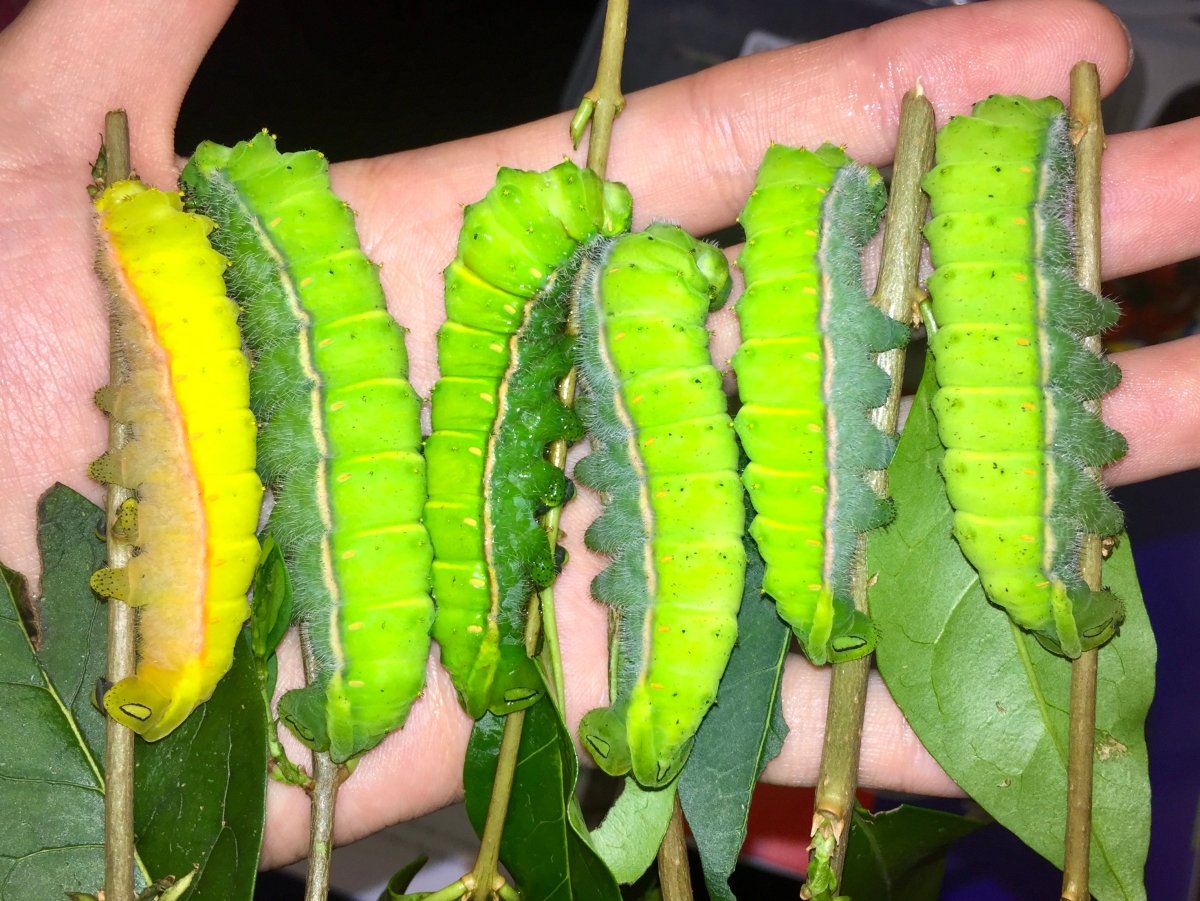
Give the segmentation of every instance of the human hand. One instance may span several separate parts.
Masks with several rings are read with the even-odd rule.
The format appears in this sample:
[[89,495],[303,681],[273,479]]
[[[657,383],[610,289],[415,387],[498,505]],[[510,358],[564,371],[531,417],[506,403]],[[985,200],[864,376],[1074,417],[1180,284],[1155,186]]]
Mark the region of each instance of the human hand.
[[[105,110],[120,106],[130,113],[134,163],[142,178],[162,188],[174,183],[179,163],[173,152],[173,124],[187,84],[232,5],[228,0],[130,1],[114,11],[82,0],[37,0],[0,37],[0,326],[9,341],[0,364],[0,559],[29,576],[36,576],[35,507],[38,494],[59,480],[100,501],[101,489],[86,478],[86,465],[105,448],[107,426],[89,397],[107,378],[107,322],[103,294],[92,270],[94,248],[85,186]],[[1129,45],[1120,24],[1101,6],[1081,0],[1015,0],[921,13],[837,38],[740,60],[631,96],[616,128],[608,175],[629,185],[636,199],[636,223],[670,218],[699,235],[730,224],[751,188],[757,162],[770,140],[805,146],[835,140],[864,162],[883,164],[892,159],[900,97],[919,79],[943,121],[991,92],[1067,95],[1069,67],[1079,58],[1096,61],[1106,92],[1127,72]],[[433,334],[443,318],[441,270],[452,257],[463,204],[480,198],[493,182],[496,165],[547,168],[569,151],[566,114],[503,132],[334,168],[334,187],[356,208],[365,249],[379,263],[393,313],[410,331],[411,381],[426,397],[436,375]],[[1110,138],[1104,165],[1105,275],[1116,276],[1195,256],[1200,247],[1193,209],[1200,187],[1200,121]],[[405,727],[364,759],[339,796],[336,835],[344,842],[451,802],[461,791],[461,763],[470,724],[459,711],[447,678],[431,662],[428,686]],[[1114,485],[1193,467],[1200,461],[1200,383],[1195,373],[1200,337],[1118,355],[1126,380],[1105,401],[1105,418],[1129,437],[1130,454],[1105,474]],[[606,612],[589,600],[588,583],[603,563],[582,547],[583,530],[598,508],[585,494],[562,518],[570,560],[555,591],[568,681],[568,719],[573,723],[605,693]],[[860,775],[865,785],[931,793],[956,791],[921,747],[878,681],[872,681]],[[812,783],[819,755],[829,671],[792,659],[785,682],[785,713],[794,730],[766,778],[787,783]],[[272,783],[263,865],[273,867],[305,853],[308,799],[301,791]],[[736,343],[736,323],[728,313],[713,320],[717,359],[727,361]],[[281,688],[300,680],[294,648],[281,670]]]

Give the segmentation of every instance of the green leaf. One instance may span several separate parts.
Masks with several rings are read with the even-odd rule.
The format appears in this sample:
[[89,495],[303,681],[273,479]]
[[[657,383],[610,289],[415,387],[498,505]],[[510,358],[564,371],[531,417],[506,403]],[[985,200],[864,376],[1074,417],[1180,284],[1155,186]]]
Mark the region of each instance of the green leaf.
[[875,901],[935,901],[939,898],[947,850],[954,841],[977,830],[984,823],[949,813],[907,805],[875,815],[858,808],[853,817],[841,891],[854,898]]
[[251,642],[256,657],[264,662],[273,657],[276,649],[290,625],[293,607],[293,592],[281,550],[272,537],[268,534],[263,537],[262,548],[254,579],[251,624]]
[[763,562],[752,539],[746,536],[747,570],[743,600],[738,617],[738,640],[718,690],[717,701],[700,726],[693,749],[680,779],[679,796],[700,856],[709,895],[715,901],[734,901],[728,882],[745,838],[751,798],[758,779],[767,763],[778,754],[788,731],[780,707],[782,677],[791,635],[788,626],[777,616],[774,605],[762,595]]
[[[0,830],[0,896],[7,901],[37,901],[65,897],[68,892],[96,892],[103,883],[103,783],[100,768],[104,731],[80,727],[75,718],[100,717],[86,699],[104,660],[105,630],[99,629],[99,645],[93,644],[95,618],[106,619],[87,585],[98,559],[96,529],[100,510],[73,492],[58,486],[41,499],[39,535],[44,564],[44,595],[35,606],[28,601],[22,577],[0,565],[0,729],[7,738],[0,750],[0,809],[5,812],[4,828]],[[37,657],[24,623],[35,622],[42,660]],[[134,876],[139,889],[149,881],[140,869]],[[51,680],[50,668],[64,681],[62,690]],[[76,631],[68,627],[72,621],[82,624]]]
[[[265,812],[265,714],[249,646],[248,631],[242,632],[232,670],[218,686],[212,698],[172,734],[152,745],[138,739],[135,791],[135,826],[140,859],[155,877],[173,875],[182,881],[198,863],[201,867],[183,898],[235,900],[252,897]],[[87,583],[93,570],[104,563],[105,546],[97,531],[103,520],[102,510],[72,490],[56,484],[39,503],[39,544],[43,560],[42,597],[35,608],[39,640],[37,657],[74,722],[71,739],[79,746],[78,735],[98,775],[103,764],[105,717],[90,701],[95,681],[104,673],[108,607],[98,601]],[[101,811],[78,836],[95,838],[90,851],[96,858],[96,888],[102,878],[102,789],[97,774],[96,803]],[[0,638],[0,672],[14,659]],[[24,716],[0,697],[0,716]],[[52,873],[61,866],[48,855],[38,867]],[[5,840],[0,837],[0,874],[7,864]],[[6,809],[3,793],[6,783],[0,778],[0,809]],[[30,727],[19,725],[8,734],[25,735]],[[139,889],[149,881],[140,870],[137,875]],[[85,883],[74,882],[67,889],[90,889]],[[24,741],[12,751],[31,752]],[[59,896],[52,893],[28,895],[40,899]],[[0,880],[0,897],[9,898]],[[49,759],[49,752],[30,755]]]
[[630,777],[625,777],[621,792],[599,826],[591,832],[592,845],[618,882],[625,885],[635,883],[654,862],[673,813],[678,782],[657,790],[645,789]]
[[97,680],[105,673],[108,617],[107,605],[98,602],[88,583],[92,572],[106,564],[106,545],[102,534],[104,523],[103,512],[86,498],[59,484],[41,496],[38,511],[38,540],[42,563],[42,598],[38,606],[39,642],[38,658],[70,710],[94,758],[103,765],[105,738],[105,718],[92,701]]
[[267,775],[267,717],[258,683],[248,628],[238,638],[232,669],[220,682],[211,698],[171,734],[156,743],[137,742],[135,813],[138,849],[153,874],[183,876],[197,863],[201,867],[188,893],[182,896],[190,901],[238,901],[253,897],[264,823]]
[[[937,467],[943,453],[928,402],[934,386],[929,375],[921,385],[889,474],[898,514],[895,522],[869,542],[869,568],[879,579],[871,593],[871,611],[879,629],[878,664],[892,694],[928,751],[981,806],[1040,854],[1062,867],[1065,824],[1070,663],[1042,649],[1034,639],[1011,624],[1005,612],[987,603],[975,572],[964,559],[951,533],[951,511]],[[1155,647],[1137,581],[1126,537],[1104,566],[1104,582],[1123,600],[1127,616],[1118,637],[1100,650],[1090,887],[1097,900],[1145,898],[1142,876],[1149,840],[1149,789],[1143,724],[1153,692]]]
[[404,866],[391,877],[379,897],[377,901],[401,901],[401,899],[417,899],[425,897],[430,893],[424,892],[412,894],[406,894],[408,887],[416,876],[428,861],[428,856],[422,855]]
[[[621,897],[615,880],[589,843],[574,797],[578,768],[574,743],[547,693],[532,706],[508,717],[525,716],[506,824],[500,848],[500,858],[525,897],[545,901],[615,901]],[[468,747],[464,770],[465,808],[477,833],[482,835],[506,719],[489,713],[476,722]]]

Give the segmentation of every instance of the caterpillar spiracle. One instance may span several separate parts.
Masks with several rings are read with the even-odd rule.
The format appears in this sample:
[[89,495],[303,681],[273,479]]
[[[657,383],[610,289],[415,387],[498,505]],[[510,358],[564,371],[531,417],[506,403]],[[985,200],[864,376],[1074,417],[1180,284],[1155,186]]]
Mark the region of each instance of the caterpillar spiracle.
[[725,258],[716,247],[697,241],[677,227],[660,224],[595,246],[583,263],[577,298],[580,333],[578,356],[583,387],[579,405],[595,449],[577,465],[574,476],[603,495],[605,510],[586,532],[586,545],[611,556],[613,562],[592,581],[593,596],[611,606],[615,629],[610,645],[610,706],[589,711],[579,726],[582,739],[602,769],[617,776],[629,772],[643,787],[663,787],[675,779],[687,758],[696,730],[715,699],[717,687],[734,644],[745,571],[743,490],[737,473],[738,451],[720,375],[710,361],[706,319],[728,297],[731,282]]
[[421,519],[425,493],[425,464],[420,452],[419,399],[408,382],[404,332],[388,313],[376,266],[362,253],[349,207],[332,192],[325,157],[314,151],[281,154],[266,132],[230,148],[207,142],[200,144],[181,176],[189,202],[218,222],[213,242],[232,262],[228,282],[244,306],[243,327],[252,356],[251,403],[260,421],[259,471],[276,496],[267,528],[281,548],[292,582],[297,616],[314,649],[319,668],[307,687],[286,693],[280,703],[281,718],[301,740],[341,763],[369,749],[404,721],[423,684],[433,610],[429,589],[430,543]]
[[114,183],[95,200],[100,242],[99,267],[110,289],[112,315],[125,366],[113,383],[97,392],[97,404],[124,427],[125,443],[96,460],[89,471],[96,480],[134,491],[108,528],[137,547],[126,567],[99,569],[90,580],[97,593],[136,607],[136,671],[105,690],[101,702],[111,717],[153,742],[169,733],[206,699],[231,665],[236,638],[249,612],[247,593],[260,550],[255,534],[263,490],[255,469],[255,422],[249,407],[248,363],[241,349],[235,304],[227,297],[222,276],[227,262],[209,246],[210,220],[182,211],[180,198],[129,180]]
[[855,609],[849,576],[861,533],[888,524],[894,515],[890,500],[879,496],[865,480],[866,471],[886,469],[895,450],[895,437],[882,433],[868,418],[868,410],[885,403],[891,384],[872,355],[906,344],[909,330],[870,304],[862,286],[861,252],[877,228],[886,197],[882,180],[874,168],[857,165],[840,148],[827,144],[814,152],[774,144],[764,156],[753,191],[740,217],[748,239],[738,261],[746,276],[746,289],[737,306],[743,342],[733,359],[742,405],[734,422],[749,460],[742,476],[756,512],[750,531],[766,563],[763,585],[813,663],[850,660],[872,652],[876,638],[868,616]]
[[1071,218],[1074,162],[1066,114],[1059,100],[993,96],[976,105],[971,115],[953,118],[937,135],[937,166],[925,178],[933,215],[925,230],[935,270],[928,283],[936,331],[930,342],[939,387],[932,404],[946,453],[941,468],[954,513],[954,533],[990,599],[1055,653],[1073,657],[1112,638],[1123,616],[1121,603],[1110,591],[1089,589],[1079,572],[1079,552],[1084,534],[1114,536],[1122,530],[1122,515],[1087,469],[1108,464],[1125,454],[1125,440],[1085,407],[1119,383],[1120,369],[1084,346],[1080,340],[1115,323],[1116,305],[1083,289],[1073,277]]
[[495,185],[481,201],[466,207],[455,260],[445,270],[446,321],[437,335],[441,376],[432,393],[432,433],[426,443],[430,492],[424,515],[434,545],[433,584],[439,607],[433,633],[463,707],[475,719],[488,710],[502,715],[529,705],[542,693],[540,676],[524,649],[524,619],[532,592],[551,583],[556,570],[556,555],[537,519],[542,512],[565,501],[568,489],[563,473],[544,458],[547,445],[560,438],[575,440],[583,433],[577,416],[557,399],[556,388],[572,364],[565,297],[580,247],[601,235],[612,235],[628,229],[632,199],[623,185],[603,181],[593,173],[566,161],[542,173],[501,168]]

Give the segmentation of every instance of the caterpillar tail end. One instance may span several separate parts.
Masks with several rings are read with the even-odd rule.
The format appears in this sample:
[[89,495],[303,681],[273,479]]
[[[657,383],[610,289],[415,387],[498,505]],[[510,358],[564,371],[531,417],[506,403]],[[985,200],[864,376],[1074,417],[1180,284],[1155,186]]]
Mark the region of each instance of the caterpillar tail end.
[[701,715],[689,724],[689,715],[682,711],[678,717],[671,716],[660,709],[656,711],[647,699],[644,687],[638,684],[634,690],[625,719],[625,723],[633,778],[643,787],[649,789],[663,789],[675,782],[690,754]]
[[102,705],[111,718],[140,735],[147,741],[155,741],[164,737],[176,728],[187,716],[191,709],[181,710],[180,705],[171,703],[170,699],[141,677],[133,676],[121,680],[107,689],[102,696]]
[[876,642],[876,634],[869,617],[861,611],[852,610],[845,624],[838,622],[827,644],[829,659],[834,663],[843,663],[864,657],[873,652]]
[[494,689],[487,705],[488,711],[498,716],[505,716],[511,713],[527,708],[532,705],[542,697],[544,690],[538,685],[531,683],[527,684],[510,684],[506,687]]
[[868,615],[855,609],[850,598],[836,597],[826,588],[819,593],[815,608],[809,613],[802,614],[787,603],[779,610],[782,617],[791,627],[805,654],[814,665],[849,662],[872,653],[876,643],[875,631]]
[[1043,630],[1033,632],[1039,643],[1050,652],[1071,659],[1077,658],[1082,652],[1103,646],[1115,636],[1124,617],[1123,603],[1108,589],[1093,590],[1084,585],[1071,587],[1055,584],[1051,604],[1055,627],[1053,633]]
[[642,786],[649,789],[663,789],[674,783],[679,776],[690,754],[694,741],[694,735],[672,753],[661,753],[653,747],[642,747],[631,751],[633,777]]
[[623,776],[629,773],[632,765],[624,718],[610,707],[592,709],[581,720],[579,730],[581,740],[599,767],[606,773],[613,776]]
[[330,739],[326,717],[326,701],[324,688],[319,685],[311,685],[304,688],[291,690],[284,694],[279,703],[279,718],[301,742],[314,751],[325,752],[330,751]]

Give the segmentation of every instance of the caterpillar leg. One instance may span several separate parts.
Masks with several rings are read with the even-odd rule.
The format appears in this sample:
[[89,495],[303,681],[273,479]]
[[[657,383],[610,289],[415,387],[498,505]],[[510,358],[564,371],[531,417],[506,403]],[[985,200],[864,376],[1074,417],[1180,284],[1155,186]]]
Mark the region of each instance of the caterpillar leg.
[[924,323],[928,337],[932,338],[938,332],[938,326],[933,311],[932,301],[926,293],[917,305],[918,317]]
[[89,464],[88,469],[88,474],[91,479],[103,485],[119,484],[118,480],[121,472],[116,456],[110,452],[106,452]]
[[101,411],[107,414],[111,413],[115,399],[115,388],[111,385],[105,385],[95,391],[93,395],[93,401],[96,407]]
[[94,571],[89,581],[90,586],[97,595],[104,598],[130,603],[131,592],[128,571],[124,568],[117,568],[105,567]]
[[1095,591],[1084,585],[1069,588],[1056,584],[1052,593],[1051,607],[1057,635],[1042,630],[1034,633],[1040,644],[1053,653],[1074,659],[1084,651],[1104,645],[1114,636],[1123,617],[1123,605],[1109,589]]
[[605,773],[614,776],[624,776],[631,770],[631,756],[623,714],[608,707],[592,709],[582,718],[579,729],[582,741],[588,749],[596,762]]
[[835,628],[833,634],[828,643],[829,657],[832,662],[839,663],[861,658],[874,650],[876,638],[875,631],[868,616],[861,611],[853,610],[845,623],[839,622]]
[[312,685],[304,688],[291,690],[284,694],[279,703],[279,717],[293,734],[308,747],[319,752],[327,751],[331,748],[326,715],[326,701],[324,689],[318,685]]
[[133,498],[127,498],[118,508],[116,516],[110,530],[115,537],[124,540],[136,540],[137,534],[138,512],[137,501]]

